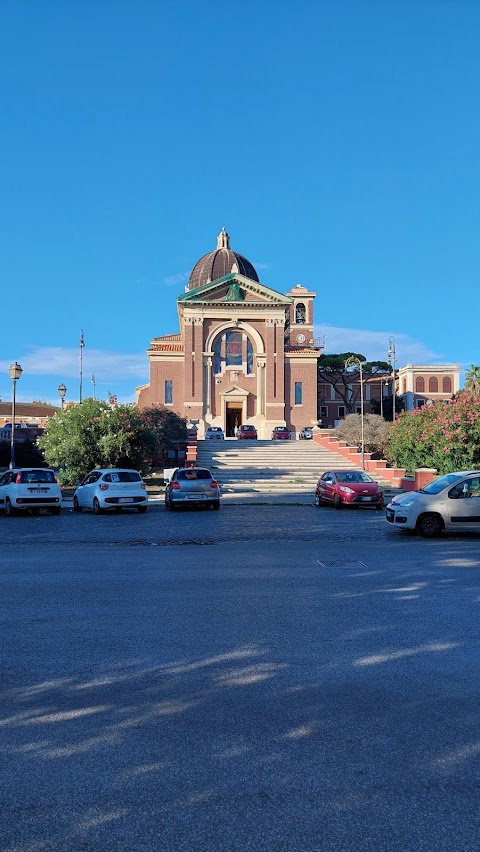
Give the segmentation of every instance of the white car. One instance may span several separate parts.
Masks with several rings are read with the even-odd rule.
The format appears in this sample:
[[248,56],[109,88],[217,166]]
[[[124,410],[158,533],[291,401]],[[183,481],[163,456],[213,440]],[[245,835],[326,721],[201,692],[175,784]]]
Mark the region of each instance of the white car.
[[111,468],[112,469],[98,469],[91,471],[77,487],[73,499],[73,511],[80,512],[83,508],[92,509],[96,515],[106,510],[119,512],[124,508],[135,508],[140,513],[146,513],[148,504],[148,497],[145,484],[140,474],[135,470]]
[[205,439],[208,440],[216,440],[214,439],[224,440],[225,438],[224,432],[222,428],[218,427],[211,426],[206,428],[205,435]]
[[62,507],[62,494],[54,471],[47,468],[14,468],[3,473],[0,477],[0,507],[9,516],[21,512],[29,512],[37,515],[41,509],[47,509],[52,514],[59,515]]
[[439,536],[443,530],[463,530],[480,531],[480,471],[461,471],[447,474],[437,479],[418,491],[404,493],[393,498],[386,508],[386,522],[399,529],[413,530],[428,538]]

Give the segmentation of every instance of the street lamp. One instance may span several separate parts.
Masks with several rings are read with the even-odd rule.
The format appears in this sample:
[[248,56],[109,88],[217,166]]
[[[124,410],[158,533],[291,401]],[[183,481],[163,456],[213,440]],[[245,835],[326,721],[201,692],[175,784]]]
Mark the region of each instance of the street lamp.
[[388,345],[388,352],[387,354],[388,362],[393,368],[392,379],[393,377],[392,400],[392,422],[395,422],[396,416],[396,388],[395,371],[396,357],[395,340],[393,336],[390,335]]
[[363,379],[362,361],[358,358],[354,356],[350,356],[345,362],[345,368],[347,371],[350,367],[354,367],[359,370],[360,384],[361,412],[361,448],[362,470],[364,470],[364,449],[365,445],[364,438],[364,402]]
[[16,383],[21,376],[22,372],[21,366],[16,362],[9,366],[9,375],[12,381],[13,388],[12,401],[12,417],[11,440],[11,450],[10,469],[13,469],[15,465],[14,454],[14,440],[15,418],[16,390]]
[[66,395],[67,389],[66,387],[63,383],[58,386],[58,393],[61,399],[61,407],[63,411],[64,405],[64,400]]

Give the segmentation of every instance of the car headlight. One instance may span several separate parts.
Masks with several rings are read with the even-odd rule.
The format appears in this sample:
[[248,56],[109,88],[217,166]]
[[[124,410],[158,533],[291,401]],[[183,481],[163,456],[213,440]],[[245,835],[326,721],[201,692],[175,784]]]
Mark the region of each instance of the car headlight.
[[354,490],[346,486],[339,486],[339,490],[345,493],[352,494],[354,493]]
[[401,509],[410,507],[415,501],[413,498],[411,499],[402,500],[401,504],[400,502],[399,502],[395,504],[396,508],[401,508]]

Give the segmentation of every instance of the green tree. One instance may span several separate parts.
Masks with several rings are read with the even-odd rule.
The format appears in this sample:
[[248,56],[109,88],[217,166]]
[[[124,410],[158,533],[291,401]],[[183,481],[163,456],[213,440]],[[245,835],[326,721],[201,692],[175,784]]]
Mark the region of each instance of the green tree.
[[146,472],[151,467],[157,443],[155,432],[144,424],[137,409],[123,405],[112,408],[105,401],[88,398],[80,404],[59,412],[49,420],[45,433],[38,441],[39,445],[44,451],[46,460],[48,464],[62,469],[62,479],[66,482],[74,482],[94,467],[126,466]]
[[[341,397],[346,409],[350,414],[354,411],[360,397],[359,378],[359,372],[345,368],[345,362],[352,357],[359,359],[362,363],[362,371],[365,384],[374,377],[382,375],[390,375],[391,367],[388,362],[378,361],[366,361],[364,355],[349,352],[340,354],[321,355],[318,360],[317,374],[319,383],[327,383],[334,387],[336,393]],[[319,404],[325,403],[326,399],[320,395],[318,400]]]

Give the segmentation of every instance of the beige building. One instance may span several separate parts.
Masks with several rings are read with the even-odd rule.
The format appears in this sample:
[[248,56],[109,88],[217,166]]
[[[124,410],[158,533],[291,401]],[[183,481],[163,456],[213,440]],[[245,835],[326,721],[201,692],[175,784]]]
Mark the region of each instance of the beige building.
[[231,249],[228,235],[223,228],[217,239],[217,248],[203,256],[193,268],[185,293],[177,298],[180,333],[154,338],[147,353],[150,364],[150,383],[136,389],[140,407],[161,403],[198,425],[199,437],[203,437],[206,426],[221,426],[229,437],[240,424],[253,424],[257,429],[259,438],[270,438],[273,426],[286,425],[295,433],[317,421],[317,361],[320,351],[313,337],[314,319],[313,308],[315,293],[297,284],[285,295],[261,283],[253,266],[246,258]]
[[406,410],[411,410],[420,407],[430,401],[440,401],[449,399],[460,390],[460,377],[461,369],[458,364],[440,365],[418,365],[409,364],[399,369],[397,375],[397,393],[402,397]]

